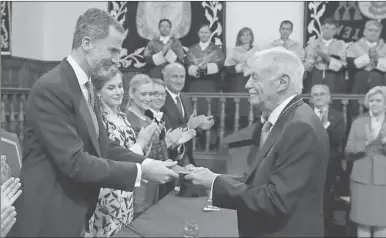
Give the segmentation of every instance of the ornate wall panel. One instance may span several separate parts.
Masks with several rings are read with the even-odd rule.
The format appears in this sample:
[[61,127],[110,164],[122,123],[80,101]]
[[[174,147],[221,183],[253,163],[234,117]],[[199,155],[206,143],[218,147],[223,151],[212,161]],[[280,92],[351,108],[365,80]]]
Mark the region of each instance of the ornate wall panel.
[[215,1],[189,2],[135,2],[109,1],[108,6],[109,11],[124,27],[126,36],[121,53],[120,62],[123,69],[146,69],[147,67],[143,57],[144,50],[148,42],[155,37],[159,35],[158,28],[159,19],[166,18],[172,21],[172,32],[181,42],[186,52],[188,47],[198,42],[198,36],[197,34],[199,26],[203,24],[209,24],[213,32],[211,38],[212,42],[221,46],[225,45],[225,2]]
[[1,38],[1,55],[10,55],[11,53],[11,12],[12,2],[8,1],[7,2],[3,1],[0,2],[1,10]]
[[[332,17],[335,19],[340,21],[341,25],[336,38],[343,40],[349,44],[361,38],[365,22],[372,19],[376,19],[382,21],[383,25],[385,25],[386,11],[386,2],[377,2],[341,1],[334,2],[322,1],[313,1],[309,2],[305,2],[305,40],[305,44],[321,35],[320,34],[320,30],[323,20],[327,17]],[[386,32],[384,29],[381,36],[384,40],[386,37]]]

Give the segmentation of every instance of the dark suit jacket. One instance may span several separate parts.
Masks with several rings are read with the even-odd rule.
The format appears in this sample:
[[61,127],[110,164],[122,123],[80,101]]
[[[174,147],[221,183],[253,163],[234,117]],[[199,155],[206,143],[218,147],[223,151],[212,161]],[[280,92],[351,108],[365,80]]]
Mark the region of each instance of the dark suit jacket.
[[88,221],[94,211],[101,187],[120,189],[129,191],[133,190],[137,174],[137,168],[135,164],[126,161],[141,163],[145,158],[131,152],[108,140],[108,136],[101,119],[101,113],[97,105],[95,109],[100,131],[98,140],[88,107],[74,72],[68,61],[64,59],[59,65],[41,77],[31,89],[28,99],[25,120],[23,163],[21,171],[22,194],[15,204],[17,212],[17,221],[12,231],[12,237],[29,236],[42,237],[65,236],[70,237],[79,236],[88,225]]
[[[182,95],[180,96],[184,109],[184,117],[178,110],[177,106],[168,92],[166,94],[165,104],[161,110],[164,113],[163,118],[166,128],[172,128],[173,130],[179,127],[186,127],[190,117],[193,113],[193,109],[192,104],[189,98],[185,97]],[[193,141],[191,140],[185,144],[185,152],[189,163],[195,165],[195,162],[193,156]],[[172,159],[178,157],[174,149],[170,156]],[[186,161],[181,161],[182,164]]]
[[[322,124],[311,108],[296,96],[286,107],[271,131],[263,147],[254,154],[254,160],[245,182],[239,181],[220,174],[215,180],[213,187],[213,205],[226,208],[237,210],[239,233],[240,237],[301,237],[305,236],[312,237],[320,237],[324,236],[323,213],[323,194],[327,164],[329,155],[328,136]],[[256,139],[256,147],[260,140]]]

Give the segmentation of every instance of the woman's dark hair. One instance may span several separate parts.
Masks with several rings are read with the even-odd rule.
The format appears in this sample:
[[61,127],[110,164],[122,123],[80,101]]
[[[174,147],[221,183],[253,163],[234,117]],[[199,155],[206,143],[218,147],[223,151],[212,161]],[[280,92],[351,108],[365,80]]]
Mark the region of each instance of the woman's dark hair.
[[250,47],[253,45],[254,41],[254,35],[252,29],[248,27],[244,27],[238,32],[236,42],[236,46],[238,46],[242,45],[242,41],[241,43],[240,37],[243,36],[241,35],[248,31],[251,35],[251,38]]
[[92,76],[91,79],[95,89],[98,91],[100,91],[106,83],[116,76],[116,75],[120,75],[122,78],[122,74],[116,67],[112,67],[108,66],[109,67],[102,67],[98,73],[98,74]]

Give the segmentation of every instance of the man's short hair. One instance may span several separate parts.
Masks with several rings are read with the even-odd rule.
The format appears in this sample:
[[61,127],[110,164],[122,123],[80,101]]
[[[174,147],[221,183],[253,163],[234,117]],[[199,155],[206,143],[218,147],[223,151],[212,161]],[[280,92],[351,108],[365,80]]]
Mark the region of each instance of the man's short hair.
[[162,79],[156,78],[152,78],[154,84],[161,85],[159,86],[166,87],[165,83]]
[[365,28],[367,28],[371,25],[373,25],[380,29],[384,28],[383,27],[382,23],[376,20],[370,20],[365,23]]
[[285,20],[281,22],[280,27],[281,28],[283,24],[290,24],[291,25],[291,29],[293,29],[293,23],[289,20]]
[[325,19],[324,18],[323,25],[333,25],[337,28],[338,28],[340,24],[339,21],[334,19],[335,18],[329,17]]
[[258,70],[265,74],[277,74],[287,75],[290,79],[290,84],[288,90],[298,95],[302,93],[303,86],[303,82],[304,68],[302,62],[296,54],[281,47],[277,47],[269,49],[258,52],[247,61],[249,67],[252,71]]
[[108,27],[113,26],[117,30],[122,33],[124,32],[124,27],[109,14],[105,11],[100,9],[94,8],[90,8],[83,14],[78,18],[75,29],[73,38],[72,49],[78,49],[82,43],[83,37],[89,37],[93,40],[97,40],[106,38],[109,34],[110,28]]
[[178,67],[178,68],[185,69],[183,65],[179,63],[176,62],[166,65],[162,71],[162,73],[165,80],[165,77],[166,73],[170,71],[172,69],[174,69]]
[[162,22],[167,22],[169,25],[171,29],[172,25],[172,24],[170,20],[165,18],[163,20],[162,18],[159,22],[158,27],[160,28]]
[[328,94],[330,94],[330,90],[328,85],[322,84],[314,84],[316,85],[312,86],[311,90],[311,94],[313,92],[315,88],[321,88],[325,89],[326,92],[327,90]]

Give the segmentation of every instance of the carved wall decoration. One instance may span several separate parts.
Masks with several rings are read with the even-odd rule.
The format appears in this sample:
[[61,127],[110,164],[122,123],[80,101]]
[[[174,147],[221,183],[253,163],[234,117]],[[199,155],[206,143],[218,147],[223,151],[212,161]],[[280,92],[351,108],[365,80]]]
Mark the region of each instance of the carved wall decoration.
[[190,46],[198,42],[198,36],[197,34],[199,26],[203,24],[209,24],[212,30],[211,41],[217,45],[221,46],[225,45],[225,35],[224,31],[225,17],[225,2],[215,1],[189,2],[134,2],[110,1],[108,4],[109,13],[122,23],[126,31],[126,38],[123,43],[123,46],[120,57],[120,63],[122,68],[130,70],[146,69],[147,65],[143,57],[144,50],[148,42],[155,37],[159,36],[158,25],[159,20],[165,18],[172,21],[172,32],[181,42],[186,53]]
[[[328,17],[332,17],[335,19],[340,21],[341,25],[338,31],[336,38],[344,40],[348,45],[362,37],[363,28],[366,21],[373,19],[380,20],[385,26],[386,10],[386,2],[381,2],[341,1],[336,2],[320,1],[314,1],[310,2],[305,2],[305,40],[304,44],[306,45],[313,40],[320,36],[320,30],[323,20]],[[386,37],[386,32],[384,29],[381,36],[384,40]]]
[[1,55],[10,55],[11,53],[11,7],[12,2],[8,1],[2,1],[0,2],[1,10],[0,8],[1,14],[1,41]]

